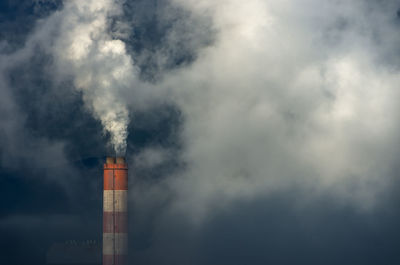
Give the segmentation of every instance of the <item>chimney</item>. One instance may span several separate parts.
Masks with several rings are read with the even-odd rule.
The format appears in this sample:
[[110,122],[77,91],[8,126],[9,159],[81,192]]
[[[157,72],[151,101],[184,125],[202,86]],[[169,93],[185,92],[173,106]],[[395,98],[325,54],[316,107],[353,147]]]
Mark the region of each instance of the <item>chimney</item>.
[[104,166],[104,182],[103,205],[103,265],[126,265],[127,263],[128,230],[127,213],[128,169],[124,157],[107,157]]

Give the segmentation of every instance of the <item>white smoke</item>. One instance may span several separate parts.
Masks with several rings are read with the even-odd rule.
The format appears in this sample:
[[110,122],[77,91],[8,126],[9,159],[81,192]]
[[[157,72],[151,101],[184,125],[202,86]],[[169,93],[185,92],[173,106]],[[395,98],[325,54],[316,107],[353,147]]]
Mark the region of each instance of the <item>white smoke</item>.
[[56,38],[52,49],[58,73],[62,76],[72,76],[75,86],[82,94],[86,106],[102,124],[105,131],[110,134],[112,144],[117,155],[124,155],[126,150],[127,129],[129,116],[127,104],[121,92],[134,86],[136,75],[136,70],[123,42],[117,39],[112,39],[108,32],[109,28],[110,17],[120,14],[121,8],[119,1],[107,0],[90,0],[88,1],[65,1],[63,10],[54,15],[54,19],[59,19],[59,33]]

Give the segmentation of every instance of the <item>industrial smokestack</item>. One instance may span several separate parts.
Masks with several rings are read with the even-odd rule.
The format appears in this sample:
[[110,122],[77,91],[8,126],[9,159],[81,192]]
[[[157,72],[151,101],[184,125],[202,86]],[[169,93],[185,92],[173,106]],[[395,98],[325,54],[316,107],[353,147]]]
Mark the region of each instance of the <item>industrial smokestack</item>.
[[127,201],[128,179],[128,169],[124,157],[107,157],[104,166],[104,182],[103,205],[103,265],[127,265],[128,228],[127,225]]

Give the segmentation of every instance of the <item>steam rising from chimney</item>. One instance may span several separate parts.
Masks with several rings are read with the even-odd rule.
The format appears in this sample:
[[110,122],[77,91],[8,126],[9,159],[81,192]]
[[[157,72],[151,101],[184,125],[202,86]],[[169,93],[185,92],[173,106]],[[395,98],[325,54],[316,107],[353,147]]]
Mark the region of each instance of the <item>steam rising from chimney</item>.
[[61,30],[54,47],[56,56],[55,60],[58,67],[58,71],[73,77],[75,87],[82,93],[85,105],[95,118],[101,121],[105,132],[110,134],[111,142],[117,155],[124,155],[126,149],[127,127],[129,119],[129,112],[121,92],[125,89],[131,87],[135,81],[136,70],[123,42],[117,39],[112,39],[108,32],[109,18],[121,13],[121,6],[118,1],[106,0],[89,0],[85,1],[67,1],[61,15]]

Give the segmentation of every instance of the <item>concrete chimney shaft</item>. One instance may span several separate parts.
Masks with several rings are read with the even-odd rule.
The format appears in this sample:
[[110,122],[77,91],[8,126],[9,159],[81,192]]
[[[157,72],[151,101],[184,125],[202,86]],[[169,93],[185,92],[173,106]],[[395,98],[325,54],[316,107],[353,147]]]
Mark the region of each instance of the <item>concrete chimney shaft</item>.
[[107,157],[104,166],[104,182],[103,205],[103,265],[127,265],[128,230],[127,202],[128,180],[128,169],[124,157]]

